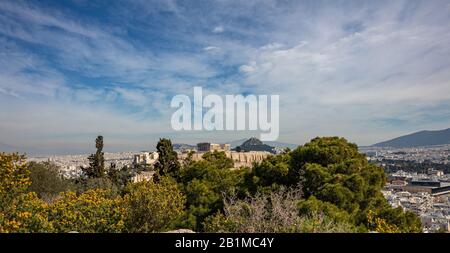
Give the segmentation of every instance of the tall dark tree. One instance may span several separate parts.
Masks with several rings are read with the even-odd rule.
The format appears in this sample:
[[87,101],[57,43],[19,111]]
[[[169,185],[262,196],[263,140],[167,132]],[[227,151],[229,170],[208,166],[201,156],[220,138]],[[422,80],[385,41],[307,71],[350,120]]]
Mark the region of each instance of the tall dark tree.
[[104,176],[105,175],[105,171],[103,146],[103,136],[98,136],[96,139],[96,149],[97,149],[95,154],[91,154],[88,158],[89,162],[89,167],[85,168],[82,168],[83,171],[85,175],[89,178],[99,178]]
[[157,172],[160,176],[167,175],[176,177],[179,173],[181,166],[178,160],[177,152],[173,150],[173,147],[170,139],[161,138],[157,145],[157,151],[159,155],[158,161],[156,162],[154,166]]

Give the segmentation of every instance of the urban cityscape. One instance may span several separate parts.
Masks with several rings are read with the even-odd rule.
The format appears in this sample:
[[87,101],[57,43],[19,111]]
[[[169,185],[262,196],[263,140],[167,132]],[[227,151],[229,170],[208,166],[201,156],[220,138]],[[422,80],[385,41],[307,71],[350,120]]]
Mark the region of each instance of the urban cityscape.
[[392,206],[397,207],[412,211],[420,217],[424,232],[450,231],[450,173],[450,145],[437,145],[436,146],[405,148],[364,148],[363,150],[367,155],[370,161],[385,168],[387,176],[387,183],[383,191],[384,195]]

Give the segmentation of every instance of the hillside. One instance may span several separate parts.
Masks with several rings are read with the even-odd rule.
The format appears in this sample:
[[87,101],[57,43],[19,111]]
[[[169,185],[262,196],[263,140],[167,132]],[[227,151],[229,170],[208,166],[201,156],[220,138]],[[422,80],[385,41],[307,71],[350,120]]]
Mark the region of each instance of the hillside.
[[274,147],[268,145],[263,143],[258,139],[253,137],[243,142],[240,146],[236,147],[236,150],[247,151],[265,151],[273,153],[275,153]]
[[19,150],[19,149],[15,147],[4,143],[0,143],[0,152],[18,152]]
[[428,131],[422,131],[399,137],[372,145],[372,146],[377,147],[385,147],[404,148],[424,146],[441,145],[446,144],[450,144],[450,128],[444,130]]
[[[266,142],[261,142],[264,144],[274,147],[283,149],[286,148],[294,149],[299,145],[288,143],[279,142],[275,141],[268,141]],[[237,140],[229,142],[230,146],[233,148],[234,148],[241,145],[246,141],[249,139],[239,139],[241,140]]]

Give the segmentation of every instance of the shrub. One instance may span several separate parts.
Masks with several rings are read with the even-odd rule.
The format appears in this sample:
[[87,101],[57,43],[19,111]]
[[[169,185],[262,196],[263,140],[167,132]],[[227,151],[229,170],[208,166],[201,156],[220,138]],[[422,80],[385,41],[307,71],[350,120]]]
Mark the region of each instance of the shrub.
[[126,193],[124,197],[125,224],[127,232],[159,232],[171,229],[176,220],[183,214],[183,212],[185,201],[185,197],[178,188],[176,182],[166,177],[163,177],[158,180],[158,184],[152,181],[146,181],[127,185]]

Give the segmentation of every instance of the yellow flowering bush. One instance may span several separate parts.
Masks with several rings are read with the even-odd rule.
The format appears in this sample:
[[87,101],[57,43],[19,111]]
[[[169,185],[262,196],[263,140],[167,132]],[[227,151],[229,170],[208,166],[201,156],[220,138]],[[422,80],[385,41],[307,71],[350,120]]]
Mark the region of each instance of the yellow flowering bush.
[[46,211],[48,207],[46,203],[39,199],[36,194],[27,192],[30,182],[24,156],[17,154],[10,154],[0,153],[0,233],[23,232],[50,232],[53,230],[51,225],[48,220]]
[[176,182],[164,177],[157,183],[150,181],[130,184],[127,189],[127,193],[124,197],[125,219],[127,232],[159,232],[167,230],[171,228],[170,226],[182,215],[186,198],[185,197],[178,188]]
[[28,176],[29,174],[25,160],[25,156],[14,153],[12,154],[0,153],[0,195],[3,201],[7,197],[14,197],[18,193],[25,192],[31,183],[31,182]]
[[369,224],[368,228],[372,228],[375,231],[381,233],[399,233],[401,232],[398,227],[392,224],[390,224],[384,219],[377,217],[376,216],[375,212],[371,210],[369,210],[367,216],[367,220]]
[[75,231],[84,233],[121,232],[124,226],[123,215],[122,199],[119,197],[113,199],[109,198],[110,194],[107,190],[95,189],[78,195],[74,192],[68,192],[62,193],[59,197],[51,206],[49,210],[49,218],[55,231],[58,232],[68,232]]

